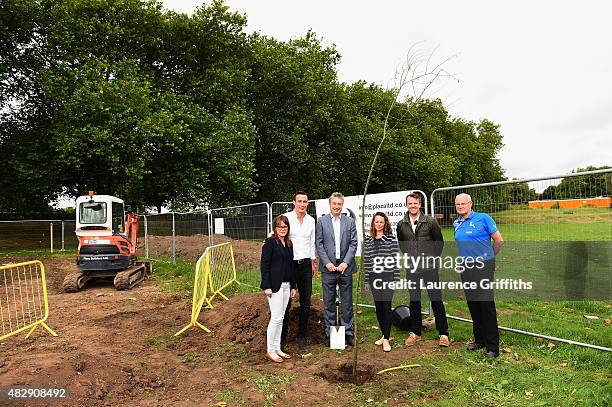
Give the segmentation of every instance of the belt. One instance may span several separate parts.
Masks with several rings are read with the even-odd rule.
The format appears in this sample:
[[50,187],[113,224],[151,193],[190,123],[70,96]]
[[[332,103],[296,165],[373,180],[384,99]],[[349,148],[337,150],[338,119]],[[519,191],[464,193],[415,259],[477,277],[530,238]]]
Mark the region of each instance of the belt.
[[294,260],[297,264],[301,264],[308,263],[312,260],[309,258],[303,258],[305,259]]

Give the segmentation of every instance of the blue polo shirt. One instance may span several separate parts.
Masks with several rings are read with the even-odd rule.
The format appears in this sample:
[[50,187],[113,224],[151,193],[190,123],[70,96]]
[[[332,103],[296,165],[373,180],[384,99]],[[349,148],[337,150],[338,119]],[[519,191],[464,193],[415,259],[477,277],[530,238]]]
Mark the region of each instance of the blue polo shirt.
[[453,223],[455,240],[457,241],[459,255],[463,257],[470,257],[475,258],[480,257],[484,260],[489,260],[495,258],[494,252],[491,242],[491,235],[498,230],[497,225],[490,215],[472,211],[467,219],[463,220],[460,216]]

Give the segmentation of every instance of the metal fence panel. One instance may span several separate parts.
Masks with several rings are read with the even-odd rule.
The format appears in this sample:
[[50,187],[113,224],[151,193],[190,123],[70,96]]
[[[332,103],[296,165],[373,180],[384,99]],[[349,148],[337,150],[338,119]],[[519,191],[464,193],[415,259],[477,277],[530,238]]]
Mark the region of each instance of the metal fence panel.
[[[293,201],[286,201],[284,202],[273,202],[270,206],[270,211],[271,215],[270,218],[270,222],[277,216],[293,211]],[[316,213],[315,200],[309,200],[307,209],[307,213],[312,216],[316,220],[317,218]]]
[[[487,213],[492,216],[504,238],[505,243],[496,260],[497,269],[496,278],[521,279],[533,282],[535,289],[514,293],[510,290],[496,290],[496,299],[500,306],[510,311],[497,314],[501,326],[506,326],[515,332],[539,336],[551,336],[560,319],[547,316],[547,302],[554,301],[572,311],[577,307],[588,306],[589,301],[609,301],[612,286],[612,170],[601,170],[567,175],[440,188],[434,191],[431,197],[431,213],[438,219],[447,242],[443,255],[457,256],[457,250],[452,223],[457,217],[453,201],[458,193],[467,193],[472,197],[473,211]],[[594,325],[581,315],[568,315],[576,330],[576,337],[590,338],[589,332],[595,332]],[[517,302],[528,303],[533,311],[526,316],[512,310],[512,304]],[[530,332],[531,326],[549,326],[551,331],[543,333]],[[447,270],[445,278],[440,270],[441,279],[451,280],[453,272]]]
[[[173,223],[173,213],[165,213],[163,214],[147,214],[139,219],[139,228],[137,242],[137,255],[141,257],[149,257],[172,258],[174,246]],[[141,223],[141,219],[146,221]]]
[[79,242],[75,232],[76,228],[76,223],[75,219],[70,221],[62,221],[63,229],[63,235],[60,230],[58,238],[63,239],[63,246],[64,250],[76,251],[78,247]]
[[268,235],[270,218],[270,205],[266,202],[247,205],[214,209],[210,210],[210,218],[212,243],[216,244],[234,241],[234,254],[236,265],[237,278],[239,282],[253,286],[258,288],[260,281],[260,272],[259,272],[262,243]]
[[141,215],[139,229],[138,256],[155,257],[178,259],[195,262],[209,245],[209,230],[208,213],[204,211],[185,213],[172,212],[161,214],[149,214]]
[[74,237],[74,222],[58,220],[20,220],[16,221],[0,221],[0,250],[6,251],[23,250],[48,250],[59,251],[63,249],[69,249],[76,248],[78,243]]
[[0,341],[29,329],[26,339],[30,336],[37,327],[41,326],[54,336],[58,336],[46,323],[49,314],[49,310],[44,265],[39,260],[0,266]]

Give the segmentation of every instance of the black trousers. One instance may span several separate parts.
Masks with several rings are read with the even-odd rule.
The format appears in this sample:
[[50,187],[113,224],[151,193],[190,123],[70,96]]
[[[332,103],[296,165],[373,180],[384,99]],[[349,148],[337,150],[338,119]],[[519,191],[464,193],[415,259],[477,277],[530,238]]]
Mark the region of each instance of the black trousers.
[[[312,275],[311,260],[307,259],[300,264],[296,263],[297,274],[296,277],[297,287],[299,295],[300,306],[299,315],[299,325],[296,337],[306,337],[308,333],[308,324],[312,290]],[[288,333],[289,314],[291,307],[291,299],[289,299],[284,318],[281,336],[281,344],[285,344],[287,339]]]
[[379,325],[381,329],[382,334],[385,339],[389,339],[391,330],[392,322],[392,301],[375,301],[376,314]]
[[[422,332],[421,294],[420,281],[426,283],[430,282],[435,283],[439,282],[439,276],[437,270],[431,270],[418,273],[408,273],[408,279],[416,284],[415,290],[409,290],[410,302],[410,331],[419,337]],[[431,302],[432,308],[434,314],[436,329],[439,335],[448,335],[448,325],[445,308],[443,303],[441,290],[435,289],[428,289],[428,295]]]
[[476,264],[469,267],[462,273],[461,278],[463,282],[475,282],[478,288],[471,290],[465,290],[465,293],[468,307],[473,323],[473,333],[475,342],[485,346],[488,352],[492,352],[499,353],[499,335],[494,294],[493,289],[486,289],[481,286],[482,281],[494,281],[495,259],[484,261],[484,268],[478,269]]
[[[338,322],[345,327],[345,336],[350,338],[354,336],[352,286],[353,276],[345,273],[333,272],[329,272],[326,270],[321,272],[321,278],[324,309],[325,335],[329,339],[332,326],[336,326]],[[338,316],[336,303],[337,295],[336,287],[338,287],[338,293],[341,304],[339,308],[340,314]],[[337,260],[333,263],[337,266],[342,262]]]
[[392,323],[392,300],[394,291],[385,287],[383,284],[386,283],[393,282],[393,273],[388,273],[369,273],[367,283],[374,299],[376,314],[380,329],[382,334],[385,339],[389,339]]

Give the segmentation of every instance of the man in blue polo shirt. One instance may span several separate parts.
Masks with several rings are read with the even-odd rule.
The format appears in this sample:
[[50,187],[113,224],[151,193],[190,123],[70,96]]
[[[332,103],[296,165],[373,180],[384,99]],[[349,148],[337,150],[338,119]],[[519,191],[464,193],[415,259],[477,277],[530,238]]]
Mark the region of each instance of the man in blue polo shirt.
[[493,294],[493,289],[486,289],[480,284],[484,281],[494,281],[495,261],[495,255],[499,253],[503,244],[503,239],[494,220],[487,214],[472,211],[472,201],[470,195],[463,193],[455,197],[455,207],[459,216],[453,223],[455,238],[457,242],[459,254],[463,260],[465,269],[461,276],[463,283],[476,282],[477,289],[465,290],[467,302],[473,323],[474,342],[468,345],[468,350],[474,350],[486,348],[486,357],[492,359],[499,356],[499,337],[495,304]]

